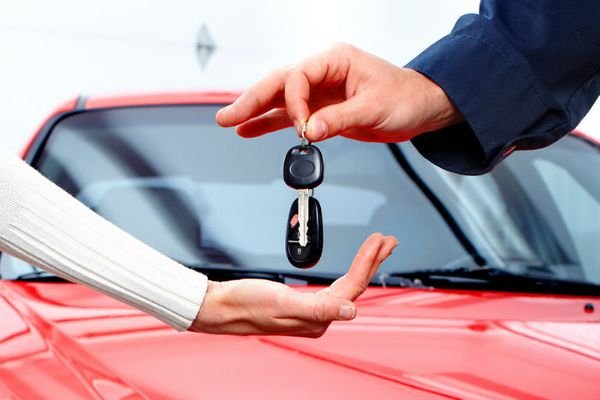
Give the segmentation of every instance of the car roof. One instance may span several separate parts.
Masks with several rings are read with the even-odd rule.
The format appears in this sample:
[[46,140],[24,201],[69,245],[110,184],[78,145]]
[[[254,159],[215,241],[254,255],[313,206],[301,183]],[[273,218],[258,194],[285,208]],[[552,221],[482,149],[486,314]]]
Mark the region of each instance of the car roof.
[[[55,120],[61,115],[77,111],[111,108],[168,105],[179,105],[226,104],[232,103],[241,95],[241,91],[172,91],[170,92],[155,92],[115,95],[108,95],[80,96],[70,100],[57,107],[54,112],[50,114],[30,138],[22,149],[20,155],[24,158],[34,141],[41,131]],[[597,145],[600,145],[600,140],[599,140],[580,131],[576,130],[570,133]]]
[[174,92],[152,93],[111,96],[93,96],[89,97],[81,96],[79,99],[78,109],[90,109],[137,106],[156,105],[206,104],[220,104],[233,102],[241,94],[237,92],[213,91],[203,91],[201,92]]
[[61,104],[50,114],[46,118],[38,127],[22,148],[19,154],[21,158],[25,159],[34,142],[36,141],[43,131],[47,130],[57,122],[62,117],[71,113],[97,109],[130,107],[168,105],[191,105],[214,104],[229,104],[236,100],[242,92],[228,91],[174,91],[172,92],[154,92],[116,95],[92,96],[81,95],[71,99]]
[[[140,106],[153,105],[171,105],[194,104],[224,104],[231,103],[237,99],[242,93],[238,91],[202,91],[192,92],[174,92],[152,93],[110,96],[96,96],[90,97],[80,96],[79,109],[91,109]],[[575,130],[570,133],[581,137],[600,146],[600,142],[598,139],[578,130]]]

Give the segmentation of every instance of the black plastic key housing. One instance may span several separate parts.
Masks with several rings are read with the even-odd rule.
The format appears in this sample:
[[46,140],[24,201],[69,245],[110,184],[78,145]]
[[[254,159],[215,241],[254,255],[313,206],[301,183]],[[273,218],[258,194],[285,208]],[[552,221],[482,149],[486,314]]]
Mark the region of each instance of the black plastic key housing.
[[316,146],[310,145],[299,145],[291,148],[286,155],[284,162],[283,175],[285,183],[289,186],[295,189],[311,189],[316,187],[322,183],[324,174],[324,167],[322,155],[320,151]]
[[293,227],[290,223],[294,215],[298,214],[298,200],[294,201],[291,206],[287,222],[286,239],[286,254],[290,263],[296,267],[305,269],[314,266],[319,260],[322,254],[323,246],[323,226],[321,208],[319,202],[314,197],[309,197],[308,242],[306,246],[302,247],[299,242],[299,225],[298,221]]

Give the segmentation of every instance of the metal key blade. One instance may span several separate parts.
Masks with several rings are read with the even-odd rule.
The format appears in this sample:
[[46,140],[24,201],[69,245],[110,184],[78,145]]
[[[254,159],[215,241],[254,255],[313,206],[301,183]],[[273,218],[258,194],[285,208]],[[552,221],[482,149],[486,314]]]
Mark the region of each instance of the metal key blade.
[[298,211],[299,233],[299,242],[300,246],[305,247],[308,242],[308,227],[309,209],[309,205],[310,189],[302,189],[298,191]]

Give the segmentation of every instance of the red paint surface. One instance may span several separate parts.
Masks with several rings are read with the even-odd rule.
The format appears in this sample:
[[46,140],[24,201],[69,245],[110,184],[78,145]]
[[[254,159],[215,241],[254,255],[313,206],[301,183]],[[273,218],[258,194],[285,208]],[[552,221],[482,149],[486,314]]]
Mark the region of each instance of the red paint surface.
[[571,134],[581,137],[597,145],[600,145],[600,140],[585,133],[577,130],[573,131],[572,130]]
[[97,97],[92,97],[87,100],[85,104],[85,109],[134,106],[157,105],[200,104],[227,104],[233,102],[239,95],[239,93],[229,92],[172,92],[174,93],[148,94],[139,94],[127,96]]
[[600,392],[600,313],[585,313],[584,305],[590,302],[600,307],[600,298],[593,298],[462,291],[370,288],[359,301],[359,316],[352,323],[334,323],[321,339],[215,336],[176,332],[152,317],[79,285],[64,283],[0,282],[0,314],[3,318],[0,334],[0,398],[67,398],[78,397],[125,398],[296,399],[384,399],[416,398],[525,399],[558,398],[599,399]]

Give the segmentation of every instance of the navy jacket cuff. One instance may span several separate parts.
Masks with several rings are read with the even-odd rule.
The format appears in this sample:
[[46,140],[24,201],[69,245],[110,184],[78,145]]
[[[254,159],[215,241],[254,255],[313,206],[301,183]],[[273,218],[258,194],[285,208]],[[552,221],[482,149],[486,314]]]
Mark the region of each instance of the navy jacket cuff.
[[[525,58],[508,43],[490,21],[477,15],[467,15],[460,18],[451,34],[438,41],[410,62],[407,67],[422,73],[441,87],[463,115],[465,122],[457,125],[421,135],[411,140],[418,151],[431,162],[449,171],[471,175],[485,173],[514,150],[536,148],[545,146],[558,139],[564,131],[568,118],[538,79]],[[555,135],[547,130],[557,131]]]

